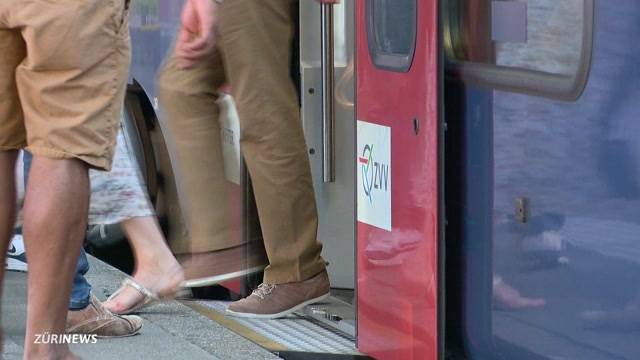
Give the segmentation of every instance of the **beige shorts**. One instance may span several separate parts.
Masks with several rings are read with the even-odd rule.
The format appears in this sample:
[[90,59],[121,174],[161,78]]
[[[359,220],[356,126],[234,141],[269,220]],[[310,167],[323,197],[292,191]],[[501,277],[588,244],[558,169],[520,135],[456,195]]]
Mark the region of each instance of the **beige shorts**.
[[27,149],[36,155],[54,158],[77,158],[98,169],[109,170],[115,149],[117,131],[125,90],[130,57],[128,22],[129,0],[0,0],[0,150]]

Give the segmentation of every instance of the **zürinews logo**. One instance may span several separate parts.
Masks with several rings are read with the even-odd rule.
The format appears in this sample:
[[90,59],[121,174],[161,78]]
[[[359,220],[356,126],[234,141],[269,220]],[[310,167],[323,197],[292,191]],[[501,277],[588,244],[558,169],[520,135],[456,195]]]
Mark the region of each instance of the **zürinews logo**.
[[374,144],[366,144],[363,149],[362,156],[358,158],[361,165],[362,179],[362,185],[366,196],[370,203],[373,204],[375,192],[380,191],[385,193],[389,191],[389,165],[376,161],[374,155]]

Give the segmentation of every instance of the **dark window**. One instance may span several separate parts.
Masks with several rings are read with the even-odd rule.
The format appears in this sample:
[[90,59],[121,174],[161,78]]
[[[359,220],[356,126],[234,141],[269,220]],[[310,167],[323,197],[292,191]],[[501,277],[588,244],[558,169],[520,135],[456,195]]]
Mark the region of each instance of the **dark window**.
[[405,72],[410,69],[413,59],[415,49],[417,20],[417,0],[368,0],[367,5],[368,37],[369,47],[373,62],[376,66],[393,71]]

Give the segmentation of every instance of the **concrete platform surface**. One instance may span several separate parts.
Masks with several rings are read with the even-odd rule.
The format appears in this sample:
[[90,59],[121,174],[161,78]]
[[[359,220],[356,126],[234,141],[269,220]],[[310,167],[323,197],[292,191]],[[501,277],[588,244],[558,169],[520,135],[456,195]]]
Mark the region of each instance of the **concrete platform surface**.
[[[84,359],[100,360],[115,359],[121,360],[136,359],[187,359],[191,360],[218,359],[222,360],[233,359],[278,359],[278,357],[257,345],[234,333],[177,301],[170,301],[152,306],[139,315],[146,321],[140,334],[132,337],[116,339],[99,339],[96,344],[72,344],[73,351]],[[7,360],[22,359],[25,326],[26,304],[26,273],[6,272],[2,303],[2,320],[5,336],[1,359]],[[90,256],[91,269],[87,275],[96,296],[104,300],[106,296],[116,290],[125,275],[118,270]]]

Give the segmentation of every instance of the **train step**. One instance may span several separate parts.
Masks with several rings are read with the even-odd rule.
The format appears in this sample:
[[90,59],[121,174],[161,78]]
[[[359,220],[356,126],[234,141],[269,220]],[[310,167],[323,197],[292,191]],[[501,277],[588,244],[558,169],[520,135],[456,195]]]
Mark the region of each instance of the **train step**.
[[300,311],[281,319],[257,319],[232,317],[224,314],[229,301],[198,300],[183,302],[188,306],[225,327],[274,353],[287,358],[286,354],[323,354],[323,358],[328,358],[332,355],[346,355],[355,358],[365,357],[356,350],[355,335],[355,317],[353,306],[337,297],[333,296],[326,301],[308,306]]

